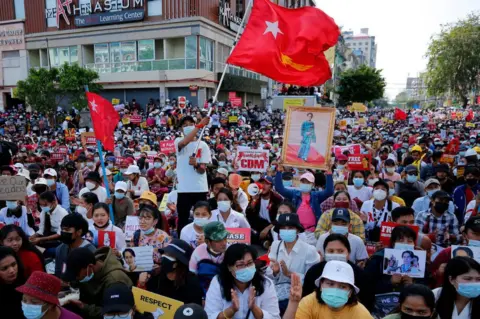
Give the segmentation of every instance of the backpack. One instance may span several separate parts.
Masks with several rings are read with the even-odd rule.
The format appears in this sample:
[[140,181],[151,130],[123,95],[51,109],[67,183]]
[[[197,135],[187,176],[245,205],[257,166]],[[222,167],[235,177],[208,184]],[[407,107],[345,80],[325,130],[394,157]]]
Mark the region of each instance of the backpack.
[[206,259],[200,261],[197,265],[197,276],[203,289],[205,295],[210,285],[211,280],[217,275],[220,273],[220,264],[214,263],[212,260]]

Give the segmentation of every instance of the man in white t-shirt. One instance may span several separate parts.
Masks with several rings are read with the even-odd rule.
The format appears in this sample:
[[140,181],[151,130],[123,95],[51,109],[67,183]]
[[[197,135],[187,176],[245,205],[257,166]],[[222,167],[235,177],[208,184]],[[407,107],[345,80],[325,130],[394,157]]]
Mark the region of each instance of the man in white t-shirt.
[[208,190],[208,186],[206,170],[206,165],[211,162],[211,154],[208,145],[201,140],[196,154],[194,154],[198,143],[196,136],[199,130],[209,124],[209,118],[205,117],[196,126],[194,119],[190,116],[186,116],[181,119],[180,124],[184,137],[176,138],[175,145],[177,160],[177,176],[178,182],[177,187],[178,197],[177,201],[178,223],[178,233],[180,234],[182,228],[189,223],[190,211],[193,206],[196,202],[207,199]]

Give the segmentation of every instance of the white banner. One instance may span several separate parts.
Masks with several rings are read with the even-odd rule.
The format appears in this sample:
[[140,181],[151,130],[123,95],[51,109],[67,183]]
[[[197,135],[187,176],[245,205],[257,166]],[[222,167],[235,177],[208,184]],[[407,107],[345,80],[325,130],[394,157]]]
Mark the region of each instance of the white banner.
[[268,168],[269,164],[269,151],[261,149],[254,149],[239,147],[237,153],[234,163],[235,170],[241,171],[266,172]]

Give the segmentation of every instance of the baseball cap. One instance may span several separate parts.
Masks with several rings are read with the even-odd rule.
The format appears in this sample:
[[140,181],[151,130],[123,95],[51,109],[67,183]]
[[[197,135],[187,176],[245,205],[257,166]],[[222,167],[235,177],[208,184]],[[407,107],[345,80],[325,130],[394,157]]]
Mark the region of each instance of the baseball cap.
[[352,267],[348,263],[341,261],[336,260],[332,260],[327,262],[325,266],[321,276],[315,281],[315,286],[319,287],[321,279],[325,278],[334,281],[348,284],[352,286],[357,294],[361,290],[355,286],[354,281],[354,273]]
[[199,305],[191,303],[189,304],[183,305],[179,308],[176,311],[174,315],[173,319],[208,319],[208,316],[204,309]]
[[308,172],[301,175],[300,180],[305,179],[309,182],[312,183],[313,183],[315,182],[315,178],[313,174],[309,172]]
[[131,288],[126,285],[122,283],[114,283],[107,288],[104,292],[103,297],[103,308],[102,310],[103,314],[110,313],[125,313],[130,311],[135,305],[134,298]]
[[56,170],[52,169],[53,168],[49,168],[45,170],[43,175],[45,176],[46,175],[50,176],[57,177],[57,173]]
[[350,223],[350,214],[348,210],[349,209],[341,208],[335,208],[333,211],[331,220],[333,221],[338,220],[342,220],[348,223]]
[[76,281],[77,277],[81,270],[87,268],[88,265],[97,263],[96,262],[94,253],[84,246],[83,248],[77,248],[71,251],[67,258],[66,265],[66,270],[63,276],[63,281],[69,282]]
[[126,170],[124,173],[125,175],[136,174],[140,174],[140,170],[138,166],[136,165],[132,165],[128,166],[127,172]]
[[408,165],[405,169],[405,171],[406,173],[411,172],[418,172],[418,170],[416,166],[414,165]]
[[176,260],[182,263],[187,266],[189,265],[189,261],[191,256],[193,252],[193,248],[186,242],[184,240],[178,239],[173,239],[165,248],[161,249],[159,249],[160,253],[164,254],[166,253],[172,257],[176,258]]
[[476,233],[480,233],[480,216],[476,216],[469,218],[466,222],[464,228],[464,232],[467,232],[469,229]]
[[144,191],[141,195],[139,199],[139,200],[144,199],[144,200],[148,200],[153,204],[156,206],[157,205],[158,205],[157,201],[157,197],[155,193],[148,191]]
[[431,178],[427,180],[424,185],[425,187],[426,188],[433,184],[437,184],[440,185],[440,183],[437,179],[433,178]]
[[266,176],[262,177],[259,181],[259,182],[263,182],[267,183],[271,185],[273,184],[273,178],[270,176]]
[[292,226],[297,228],[299,232],[304,232],[304,228],[300,222],[299,220],[299,216],[295,213],[290,213],[286,214],[283,214],[279,215],[278,220],[275,225],[274,227],[274,231],[278,233],[280,232],[280,227],[287,226]]
[[343,154],[340,154],[336,156],[336,160],[339,161],[347,161],[348,159],[348,157]]
[[229,233],[226,231],[225,227],[222,222],[217,221],[213,221],[215,222],[211,222],[204,226],[204,230],[203,228],[205,238],[210,240],[217,241],[223,240],[227,237]]
[[122,181],[118,181],[115,185],[115,191],[120,190],[124,190],[122,191],[126,192],[128,187],[127,188],[127,183]]

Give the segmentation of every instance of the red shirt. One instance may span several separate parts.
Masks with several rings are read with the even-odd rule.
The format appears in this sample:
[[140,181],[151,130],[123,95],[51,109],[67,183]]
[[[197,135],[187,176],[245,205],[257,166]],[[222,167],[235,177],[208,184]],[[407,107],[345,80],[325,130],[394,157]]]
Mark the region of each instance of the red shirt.
[[18,253],[19,258],[20,258],[24,268],[25,279],[28,279],[31,274],[35,271],[39,271],[44,272],[45,270],[41,260],[40,259],[34,252],[27,250],[25,250],[21,249]]

